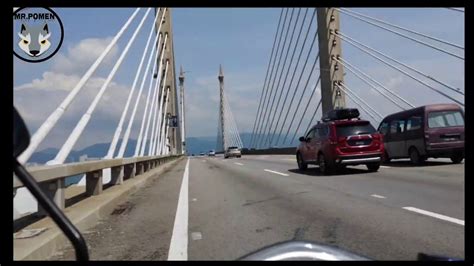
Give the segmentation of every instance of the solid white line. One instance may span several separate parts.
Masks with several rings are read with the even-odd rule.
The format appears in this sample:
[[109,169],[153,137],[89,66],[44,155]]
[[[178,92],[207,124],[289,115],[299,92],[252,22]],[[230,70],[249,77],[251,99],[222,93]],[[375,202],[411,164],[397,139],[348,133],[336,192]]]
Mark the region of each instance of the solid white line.
[[187,260],[188,236],[188,191],[189,169],[189,158],[186,164],[181,186],[180,191],[176,213],[173,230],[170,246],[168,254],[168,260]]
[[244,165],[242,163],[234,162],[234,164],[238,165],[242,165],[240,166]]
[[286,159],[282,159],[280,160],[292,161],[296,161],[296,159],[295,158],[291,159],[287,158],[288,159],[284,158]]
[[462,220],[450,217],[436,213],[420,209],[413,207],[403,207],[403,209],[404,209],[422,214],[436,218],[454,223],[464,226],[464,221]]
[[290,176],[287,174],[283,173],[267,169],[264,169],[264,171],[265,171],[277,174],[284,176]]
[[390,168],[392,167],[386,166],[381,165],[380,167],[383,168]]
[[377,198],[387,198],[385,197],[380,195],[374,194],[373,194],[370,196]]

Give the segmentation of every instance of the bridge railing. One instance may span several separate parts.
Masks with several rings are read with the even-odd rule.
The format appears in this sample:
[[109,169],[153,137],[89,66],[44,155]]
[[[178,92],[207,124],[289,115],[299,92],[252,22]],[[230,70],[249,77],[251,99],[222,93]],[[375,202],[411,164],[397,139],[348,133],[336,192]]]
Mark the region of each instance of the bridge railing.
[[[40,185],[47,196],[54,200],[58,207],[64,210],[66,201],[65,196],[65,182],[66,178],[76,175],[85,174],[86,184],[86,196],[92,196],[101,194],[105,185],[117,185],[121,184],[126,180],[149,171],[169,161],[176,159],[183,155],[168,155],[164,156],[149,156],[130,158],[110,159],[54,165],[27,167],[27,169]],[[110,169],[111,173],[111,180],[108,184],[103,184],[102,179],[104,169]],[[21,181],[14,177],[13,187],[15,190],[24,186]],[[42,212],[40,207],[38,212]]]

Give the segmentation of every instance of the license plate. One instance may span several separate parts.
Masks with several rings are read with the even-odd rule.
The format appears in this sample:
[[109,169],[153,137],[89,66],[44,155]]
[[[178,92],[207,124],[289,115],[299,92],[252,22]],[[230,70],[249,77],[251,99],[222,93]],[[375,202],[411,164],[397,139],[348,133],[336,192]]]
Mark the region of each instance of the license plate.
[[356,141],[355,144],[358,145],[363,145],[366,143],[363,141]]

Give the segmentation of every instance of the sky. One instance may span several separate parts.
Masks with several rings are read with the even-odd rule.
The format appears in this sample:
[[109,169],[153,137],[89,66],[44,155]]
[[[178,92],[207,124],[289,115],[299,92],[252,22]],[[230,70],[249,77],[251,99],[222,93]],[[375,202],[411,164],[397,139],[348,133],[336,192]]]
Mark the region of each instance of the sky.
[[[181,65],[185,71],[185,93],[186,137],[213,136],[217,134],[219,91],[218,79],[219,63],[223,66],[226,92],[239,132],[248,132],[252,130],[281,9],[277,8],[172,8],[173,36],[177,75]],[[51,113],[61,102],[107,45],[133,12],[134,8],[54,8],[64,24],[65,33],[64,42],[58,53],[48,61],[32,64],[14,58],[14,104],[24,118],[31,132],[35,132]],[[345,15],[341,14],[340,29],[342,33],[464,91],[464,61],[405,39]],[[143,27],[112,82],[95,110],[89,123],[73,149],[80,149],[96,143],[110,142],[122,112],[144,48],[154,12],[150,12]],[[352,10],[464,46],[464,13],[438,8],[357,8]],[[128,29],[62,117],[37,150],[53,147],[60,148],[95,96],[145,12],[143,7]],[[348,62],[356,66],[415,106],[451,101],[408,77],[388,67],[346,43],[342,41],[342,57]],[[382,116],[401,110],[346,69],[345,84],[373,107]],[[320,98],[320,88],[315,86],[319,73],[319,62],[309,79],[307,92],[302,98],[305,106],[313,89],[317,88],[299,130],[303,134]],[[304,72],[299,71],[291,88],[295,87],[298,75],[302,72],[301,92],[317,54],[317,42],[309,56],[308,65]],[[140,104],[131,137],[137,139],[144,104]],[[296,69],[301,69],[316,28],[313,22],[301,62]],[[293,131],[304,109],[294,107],[288,113],[292,116],[296,111],[296,119],[291,127]],[[437,88],[463,102],[465,98],[431,82]],[[293,20],[300,11],[299,26],[307,9],[295,8]],[[307,29],[313,10],[309,9],[302,32]],[[363,116],[378,125],[379,118],[373,119],[361,110]],[[346,104],[351,107],[355,106],[351,99],[346,99]],[[452,50],[463,56],[464,50]],[[301,97],[301,93],[296,93],[295,101]],[[321,117],[320,110],[316,114],[317,119]],[[284,132],[289,126],[289,120],[285,125]]]

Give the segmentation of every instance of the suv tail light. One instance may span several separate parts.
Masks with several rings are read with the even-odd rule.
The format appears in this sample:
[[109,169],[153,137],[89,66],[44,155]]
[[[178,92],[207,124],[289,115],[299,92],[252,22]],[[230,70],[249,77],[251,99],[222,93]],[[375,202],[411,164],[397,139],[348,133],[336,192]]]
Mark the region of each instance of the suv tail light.
[[346,141],[346,137],[339,137],[338,139],[338,143],[341,144],[342,144]]

